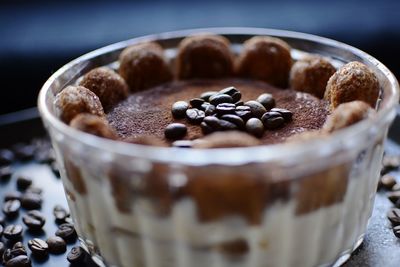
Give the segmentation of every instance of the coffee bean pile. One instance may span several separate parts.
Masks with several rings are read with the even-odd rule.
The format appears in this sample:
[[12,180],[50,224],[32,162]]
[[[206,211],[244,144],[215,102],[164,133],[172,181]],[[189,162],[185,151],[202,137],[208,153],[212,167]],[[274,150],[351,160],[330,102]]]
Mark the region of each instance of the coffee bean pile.
[[[191,124],[195,124],[200,125],[202,132],[206,135],[218,131],[237,130],[244,131],[257,137],[262,137],[265,130],[272,130],[280,128],[288,122],[292,120],[292,112],[288,110],[280,108],[275,108],[275,100],[271,94],[265,93],[259,96],[256,100],[252,100],[245,102],[241,101],[242,95],[239,90],[232,86],[223,89],[219,92],[215,91],[209,91],[205,92],[198,97],[190,100],[189,103],[185,101],[177,101],[172,106],[171,113],[175,119],[181,119],[185,118]],[[183,138],[187,133],[187,128],[185,124],[179,123],[170,123],[165,130],[165,138],[172,140],[178,140]]]
[[[13,177],[16,190],[5,193],[3,197],[2,212],[0,215],[0,262],[6,267],[20,267],[31,266],[31,256],[39,260],[46,260],[49,254],[62,254],[66,252],[68,243],[74,243],[77,239],[77,235],[68,211],[60,205],[55,205],[53,209],[54,221],[58,226],[58,230],[51,236],[46,239],[36,238],[27,241],[27,246],[30,252],[30,256],[27,249],[22,242],[24,230],[28,230],[31,235],[43,236],[43,228],[46,223],[46,217],[41,211],[43,201],[42,194],[42,189],[34,185],[32,180],[29,176],[13,174],[13,164],[33,160],[40,163],[48,164],[51,168],[56,177],[59,177],[59,172],[54,159],[54,154],[48,141],[35,140],[30,144],[19,144],[10,149],[0,149],[0,182],[7,182]],[[86,256],[86,252],[79,247],[73,247],[67,258],[72,263],[79,265]],[[14,222],[20,215],[22,218],[23,225]]]
[[393,232],[396,237],[400,238],[400,184],[396,180],[395,176],[394,176],[389,172],[393,171],[398,170],[400,166],[400,156],[390,155],[384,155],[382,162],[382,168],[381,173],[382,175],[379,182],[378,189],[387,191],[386,195],[392,203],[395,206],[389,210],[387,214],[387,217],[391,223],[393,228]]

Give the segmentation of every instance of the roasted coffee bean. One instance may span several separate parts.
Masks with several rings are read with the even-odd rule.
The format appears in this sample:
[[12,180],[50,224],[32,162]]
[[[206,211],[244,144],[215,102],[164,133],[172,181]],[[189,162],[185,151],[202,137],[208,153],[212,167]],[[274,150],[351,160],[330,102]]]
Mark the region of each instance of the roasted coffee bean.
[[55,205],[53,209],[53,214],[55,218],[56,222],[60,223],[65,222],[66,218],[69,217],[69,212],[60,205]]
[[243,101],[239,101],[234,104],[237,106],[243,106],[244,104],[244,102]]
[[199,108],[198,109],[205,111],[208,106],[211,105],[209,102],[203,102]]
[[395,204],[396,202],[400,200],[400,191],[392,191],[394,192],[389,192],[387,195],[388,199],[393,203]]
[[225,114],[234,114],[236,109],[236,108],[235,104],[229,103],[221,103],[223,104],[218,104],[216,107],[216,111],[219,116],[221,116]]
[[36,210],[32,210],[23,215],[23,219],[22,217],[23,222],[30,230],[35,231],[40,231],[44,225],[46,221],[46,219],[45,217],[40,211]]
[[17,178],[16,185],[17,183],[17,188],[20,190],[26,190],[30,185],[31,187],[32,181],[32,179],[28,177],[24,176],[20,176]]
[[6,226],[3,232],[3,235],[6,239],[11,240],[16,240],[20,238],[22,234],[22,231],[23,229],[21,225],[15,225],[11,224],[11,225]]
[[174,147],[185,148],[191,148],[193,146],[193,142],[189,140],[178,140],[172,143],[173,148]]
[[21,200],[21,205],[24,209],[31,210],[36,209],[40,209],[42,205],[42,199],[41,195],[37,194],[30,193],[26,193],[22,195]]
[[71,249],[72,250],[68,253],[67,258],[67,259],[70,263],[75,264],[83,262],[85,258],[86,253],[81,247],[77,246],[76,246]]
[[230,96],[232,96],[236,93],[240,93],[240,91],[234,87],[232,86],[225,88],[219,91],[220,94],[226,94]]
[[251,112],[252,116],[257,118],[261,118],[262,115],[267,111],[263,105],[256,101],[252,100],[250,101],[246,101],[244,105],[250,107]]
[[51,236],[53,237],[49,237],[46,242],[47,242],[48,246],[49,253],[54,254],[61,254],[65,252],[66,250],[66,244],[64,240],[60,237],[56,236]]
[[47,243],[45,241],[38,238],[34,238],[34,239],[28,241],[28,246],[34,256],[38,258],[43,258],[47,256],[49,247]]
[[43,191],[41,188],[31,186],[29,187],[25,190],[25,193],[30,193],[37,194],[41,195]]
[[11,259],[5,263],[5,267],[31,267],[31,262],[29,258],[25,255],[21,255]]
[[257,101],[263,105],[267,110],[274,108],[275,104],[275,100],[271,94],[265,93],[263,94],[261,94],[257,99]]
[[216,117],[212,116],[208,116],[204,118],[203,122],[207,124],[210,128],[211,126],[212,131],[216,131],[220,129],[221,125],[220,127],[220,120]]
[[379,187],[383,188],[387,190],[391,190],[392,189],[395,184],[396,186],[396,181],[395,177],[389,174],[388,174],[381,176],[379,183]]
[[171,140],[175,140],[183,138],[186,134],[187,133],[187,129],[186,125],[179,123],[170,123],[165,129],[164,133],[166,138]]
[[25,248],[21,242],[18,242],[14,244],[12,248],[8,249],[6,249],[2,255],[1,253],[3,262],[5,263],[11,259],[21,255],[27,255],[27,252]]
[[203,121],[200,125],[201,129],[203,134],[206,135],[211,133],[214,132],[213,128],[208,125],[208,124]]
[[275,129],[279,128],[283,126],[285,121],[281,114],[277,112],[269,111],[271,112],[267,112],[261,117],[261,121],[263,122],[265,128],[268,129]]
[[0,166],[5,166],[10,164],[14,161],[15,157],[14,153],[10,150],[6,149],[0,149]]
[[31,145],[21,144],[16,144],[13,148],[13,150],[17,159],[24,161],[33,159],[35,152],[35,146]]
[[212,96],[211,96],[209,100],[210,103],[216,106],[219,104],[224,103],[233,103],[233,101],[232,97],[226,94],[216,94]]
[[194,108],[186,110],[186,116],[189,122],[195,124],[200,124],[203,120],[205,116],[205,112],[201,110]]
[[400,238],[400,225],[393,227],[393,232],[396,237]]
[[0,167],[0,180],[5,179],[6,179],[10,178],[12,174],[12,170],[10,166],[2,166],[4,167]]
[[12,200],[6,201],[3,205],[3,209],[2,207],[3,212],[6,216],[11,218],[12,217],[16,217],[14,216],[18,215],[20,207],[21,207],[21,203],[19,200],[15,199],[16,200]]
[[220,121],[219,119],[220,129],[225,131],[232,130],[236,130],[238,128],[234,123],[224,120],[221,119]]
[[237,92],[235,93],[231,96],[234,103],[237,103],[239,100],[240,102],[240,100],[242,96],[240,92]]
[[174,118],[184,118],[186,114],[186,110],[189,108],[189,104],[187,102],[183,101],[176,101],[172,106],[171,111]]
[[247,132],[257,137],[261,137],[263,135],[264,131],[264,126],[260,119],[256,118],[250,118],[246,123],[245,127]]
[[390,221],[392,224],[393,225],[398,226],[396,225],[400,225],[400,209],[396,208],[391,209],[387,214],[387,217]]
[[64,224],[59,225],[59,229],[56,231],[55,235],[60,237],[64,239],[64,241],[68,242],[72,242],[76,240],[77,235],[74,227],[73,224],[68,223],[64,223]]
[[283,117],[286,122],[291,121],[292,119],[293,113],[290,111],[286,109],[278,108],[273,108],[269,111],[273,112],[277,112],[280,113],[282,117]]
[[6,249],[5,244],[4,243],[0,241],[0,264],[2,260],[2,257]]
[[214,95],[219,93],[215,91],[208,91],[203,93],[200,95],[200,99],[201,98],[205,101],[209,101],[209,98]]
[[213,105],[209,104],[205,109],[205,116],[210,116],[214,114],[215,114],[216,110],[216,107]]
[[4,196],[4,200],[5,202],[11,200],[18,200],[20,201],[22,194],[20,192],[16,191],[9,191],[11,192],[7,192]]
[[239,105],[240,106],[237,106],[235,110],[235,114],[240,117],[245,121],[246,121],[251,118],[252,114],[251,112],[251,108],[247,106],[243,106]]
[[189,102],[192,108],[197,108],[199,109],[205,101],[201,98],[193,98],[195,99],[191,99],[190,102]]
[[236,115],[230,114],[226,114],[221,117],[222,120],[225,120],[230,122],[236,125],[238,129],[243,129],[245,128],[245,124],[243,120],[243,119]]
[[26,249],[22,242],[18,241],[20,242],[16,242],[13,246],[12,249],[21,249],[25,251],[25,256],[26,254]]

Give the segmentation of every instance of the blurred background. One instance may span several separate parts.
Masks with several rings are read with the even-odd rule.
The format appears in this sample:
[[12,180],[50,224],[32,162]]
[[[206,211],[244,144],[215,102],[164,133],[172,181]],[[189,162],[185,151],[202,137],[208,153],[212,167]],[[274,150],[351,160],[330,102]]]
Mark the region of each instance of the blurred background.
[[400,78],[400,58],[398,54],[400,46],[400,0],[388,0],[374,1],[370,0],[326,1],[313,0],[297,1],[293,0],[265,1],[248,0],[244,1],[218,1],[214,0],[192,1],[177,0],[167,1],[75,0],[34,0],[2,0],[0,4],[0,76],[1,80],[0,99],[0,114],[11,112],[35,106],[38,91],[47,78],[57,69],[74,58],[91,50],[119,41],[146,34],[190,28],[231,26],[265,27],[292,30],[315,34],[335,39],[355,46],[373,55],[389,67]]

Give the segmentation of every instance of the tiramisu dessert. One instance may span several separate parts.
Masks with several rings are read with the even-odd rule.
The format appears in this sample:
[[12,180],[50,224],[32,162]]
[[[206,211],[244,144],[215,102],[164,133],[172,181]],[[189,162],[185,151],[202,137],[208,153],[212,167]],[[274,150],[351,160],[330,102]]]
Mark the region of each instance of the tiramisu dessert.
[[[135,266],[166,267],[241,266],[250,267],[279,266],[324,266],[332,264],[344,253],[353,250],[362,237],[369,216],[378,170],[374,159],[382,153],[366,147],[364,151],[356,151],[359,162],[338,157],[326,162],[298,166],[293,162],[251,162],[236,166],[216,164],[200,166],[132,159],[131,163],[125,159],[103,157],[104,167],[77,158],[73,152],[75,148],[60,144],[64,185],[79,235],[92,254],[102,257],[102,262],[108,266],[129,267]],[[94,68],[59,92],[54,101],[54,108],[59,119],[74,128],[107,139],[157,148],[163,151],[169,147],[171,153],[184,155],[189,150],[213,151],[221,148],[229,154],[229,149],[243,149],[243,156],[253,151],[250,147],[284,144],[289,147],[311,140],[329,141],[332,135],[361,121],[373,118],[381,88],[375,73],[362,63],[333,64],[331,59],[315,54],[304,54],[294,60],[290,45],[281,39],[267,36],[256,36],[245,41],[239,50],[233,50],[228,39],[219,35],[202,34],[182,39],[173,57],[166,53],[158,42],[146,42],[132,45],[121,52],[118,64]],[[371,195],[365,203],[357,203],[366,199],[365,194]],[[93,158],[102,158],[99,154],[93,154]],[[365,178],[365,170],[371,171]]]

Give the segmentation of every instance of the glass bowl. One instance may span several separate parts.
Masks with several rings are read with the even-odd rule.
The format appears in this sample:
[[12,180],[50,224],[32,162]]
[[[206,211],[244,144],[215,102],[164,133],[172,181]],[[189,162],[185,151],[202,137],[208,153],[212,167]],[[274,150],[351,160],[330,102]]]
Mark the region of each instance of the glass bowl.
[[[245,28],[212,28],[171,32],[137,38],[111,45],[91,52],[67,64],[50,77],[41,90],[38,103],[41,116],[52,141],[71,213],[82,244],[99,265],[120,267],[143,266],[157,267],[234,266],[256,267],[263,266],[329,266],[342,264],[362,241],[371,212],[380,172],[383,147],[389,126],[394,118],[399,95],[397,81],[391,72],[380,62],[358,49],[336,41],[303,33],[267,29]],[[234,53],[240,51],[243,41],[257,35],[266,35],[281,38],[291,45],[293,59],[308,53],[316,53],[330,58],[336,67],[350,61],[359,61],[370,67],[378,77],[382,90],[377,117],[363,121],[333,134],[328,138],[256,147],[212,149],[204,150],[155,147],[124,143],[100,138],[71,128],[56,118],[53,103],[56,94],[93,68],[105,65],[115,66],[121,51],[127,46],[145,41],[156,41],[164,47],[168,58],[173,61],[177,46],[184,37],[201,32],[209,32],[223,35],[231,41]]]

